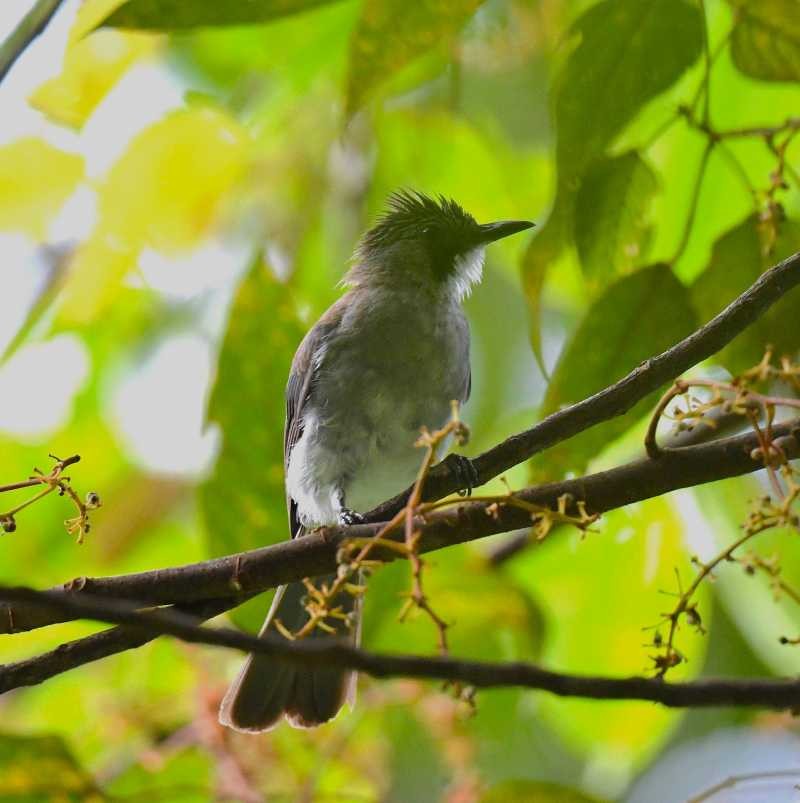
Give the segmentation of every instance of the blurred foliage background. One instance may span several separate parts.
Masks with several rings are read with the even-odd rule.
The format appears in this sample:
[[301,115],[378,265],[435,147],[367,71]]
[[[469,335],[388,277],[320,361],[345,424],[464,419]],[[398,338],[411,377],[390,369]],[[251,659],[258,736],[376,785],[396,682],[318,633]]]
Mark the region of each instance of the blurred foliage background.
[[[192,0],[65,0],[53,20],[0,84],[0,289],[0,483],[15,482],[48,465],[47,454],[82,454],[72,482],[104,498],[86,543],[79,547],[62,530],[66,504],[53,498],[19,515],[18,531],[1,539],[0,581],[46,587],[77,575],[102,575],[174,565],[263,545],[285,536],[282,462],[283,389],[291,356],[305,330],[333,299],[356,239],[399,186],[452,196],[480,220],[514,217],[538,220],[538,232],[491,247],[484,282],[466,303],[473,330],[473,397],[466,411],[473,454],[611,382],[707,320],[779,258],[799,249],[800,9],[795,0],[417,0]],[[638,702],[596,703],[510,690],[480,692],[474,715],[430,684],[362,680],[357,708],[313,733],[281,728],[259,738],[222,731],[215,710],[240,656],[164,640],[0,698],[0,800],[335,801],[681,801],[730,774],[797,768],[798,727],[787,717],[734,710],[670,711]],[[586,540],[562,531],[495,568],[484,559],[490,543],[469,544],[429,556],[429,585],[439,610],[452,624],[453,652],[486,659],[534,659],[555,670],[628,675],[648,669],[648,633],[694,553],[706,558],[733,537],[762,481],[757,477],[727,481],[612,512]],[[680,634],[686,661],[674,678],[714,674],[797,674],[797,653],[777,642],[799,626],[797,610],[774,598],[769,583],[730,566],[698,598],[708,635]],[[512,486],[608,466],[638,455],[647,401],[626,415],[507,473]],[[374,576],[366,604],[364,644],[375,649],[433,652],[436,636],[427,620],[395,621],[408,567],[394,564]],[[757,361],[768,341],[787,354],[800,346],[797,292],[702,370],[721,377]],[[98,628],[76,623],[3,638],[3,661],[17,660]],[[760,542],[764,556],[779,550],[786,579],[800,580],[800,553],[783,533],[769,533]],[[269,601],[260,598],[233,615],[238,624],[256,627]],[[0,10],[7,35],[34,3],[19,1]]]

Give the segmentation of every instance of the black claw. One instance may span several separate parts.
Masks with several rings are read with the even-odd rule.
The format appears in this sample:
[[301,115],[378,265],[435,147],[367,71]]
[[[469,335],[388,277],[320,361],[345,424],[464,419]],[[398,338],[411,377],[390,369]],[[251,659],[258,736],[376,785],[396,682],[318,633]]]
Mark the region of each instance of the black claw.
[[364,523],[366,520],[364,516],[348,508],[342,508],[338,516],[338,521],[341,526],[347,526]]
[[458,494],[461,496],[467,496],[471,495],[473,488],[479,484],[479,475],[472,460],[462,455],[454,454],[450,454],[445,460],[450,464],[449,467],[457,481],[459,486]]

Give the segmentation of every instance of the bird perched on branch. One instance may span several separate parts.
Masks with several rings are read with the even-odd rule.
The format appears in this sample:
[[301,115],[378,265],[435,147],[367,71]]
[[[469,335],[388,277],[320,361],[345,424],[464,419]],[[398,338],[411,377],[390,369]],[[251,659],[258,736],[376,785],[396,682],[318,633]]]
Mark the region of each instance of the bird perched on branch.
[[[414,481],[420,453],[413,447],[421,428],[438,429],[449,419],[452,399],[464,403],[470,394],[469,327],[460,304],[481,277],[486,245],[534,225],[523,220],[480,224],[453,200],[404,191],[391,195],[387,211],[363,237],[343,282],[348,292],[331,306],[304,338],[295,355],[287,384],[284,465],[291,537],[298,537],[314,527],[358,522],[358,511],[367,511]],[[312,727],[330,720],[354,692],[355,673],[346,670],[289,666],[262,655],[250,655],[222,702],[219,721],[238,730],[256,732],[273,727],[283,714],[293,726]],[[307,592],[302,582],[279,587],[261,632],[299,631],[309,619],[302,600]],[[358,642],[358,598],[343,593],[337,602],[348,616],[337,623],[338,637]],[[465,457],[453,463],[467,489],[475,483],[474,469]],[[314,629],[309,636],[324,637],[326,633]]]

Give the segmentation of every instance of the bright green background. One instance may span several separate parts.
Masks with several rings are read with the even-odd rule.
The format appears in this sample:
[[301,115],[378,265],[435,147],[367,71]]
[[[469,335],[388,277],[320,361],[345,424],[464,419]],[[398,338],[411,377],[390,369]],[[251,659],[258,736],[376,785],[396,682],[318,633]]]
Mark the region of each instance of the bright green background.
[[[69,334],[87,350],[89,368],[60,425],[34,437],[0,429],[0,483],[22,479],[50,453],[83,455],[72,476],[79,490],[98,489],[104,501],[85,546],[77,547],[61,529],[66,504],[52,499],[19,516],[18,531],[0,540],[0,581],[44,587],[77,575],[101,575],[180,564],[284,539],[282,460],[283,388],[291,356],[307,326],[331,303],[355,242],[393,190],[403,186],[454,197],[480,220],[517,217],[537,220],[538,233],[491,246],[484,282],[466,303],[473,330],[473,398],[463,415],[473,429],[472,454],[610,383],[707,320],[769,265],[798,248],[800,148],[788,148],[788,187],[773,195],[786,213],[771,244],[763,223],[774,158],[760,138],[733,139],[711,153],[690,226],[688,222],[705,137],[676,114],[703,86],[705,36],[713,62],[709,97],[711,122],[718,130],[778,123],[800,112],[800,32],[793,0],[744,3],[720,0],[457,0],[230,0],[86,0],[72,28],[62,71],[33,90],[28,103],[70,135],[63,142],[31,133],[0,145],[0,230],[44,248],[52,220],[77,188],[95,194],[96,215],[32,302],[3,359],[8,367],[54,337]],[[669,747],[733,724],[766,721],[758,714],[725,710],[686,714],[636,702],[594,703],[510,690],[480,692],[473,716],[432,684],[362,680],[358,707],[315,733],[279,728],[264,738],[223,733],[214,712],[239,657],[164,640],[0,698],[0,800],[271,800],[545,802],[623,799],[628,785]],[[638,674],[648,667],[647,631],[667,606],[663,594],[691,572],[688,557],[732,539],[759,482],[742,478],[611,513],[585,538],[561,531],[497,569],[482,559],[489,544],[472,544],[429,556],[427,582],[438,611],[452,624],[453,652],[482,659],[537,659],[551,669],[600,674]],[[162,344],[186,335],[206,338],[213,363],[206,419],[220,438],[216,459],[200,473],[149,469],[122,438],[112,408],[114,389],[141,369]],[[776,641],[798,625],[797,610],[773,603],[766,584],[725,566],[697,597],[709,637],[681,631],[678,644],[689,661],[673,674],[798,672],[796,654]],[[652,401],[507,473],[513,486],[619,462],[640,453],[641,421]],[[364,641],[369,648],[431,653],[436,636],[427,620],[395,621],[408,569],[396,563],[373,577],[365,608]],[[177,296],[149,287],[138,271],[143,255],[157,253],[168,273],[208,242],[239,253],[236,277],[209,292]],[[788,354],[798,349],[797,291],[707,367],[735,371],[758,359],[767,341]],[[180,108],[143,123],[125,77],[143,66],[161,71],[184,93]],[[92,174],[78,150],[111,100],[124,141],[110,165]],[[15,660],[94,630],[85,623],[3,638],[3,661]],[[800,573],[796,544],[773,532],[763,539],[765,554],[780,550],[789,578]],[[259,599],[234,616],[255,627],[267,603]],[[160,427],[158,392],[152,400],[153,429]],[[44,375],[33,392],[49,393]]]

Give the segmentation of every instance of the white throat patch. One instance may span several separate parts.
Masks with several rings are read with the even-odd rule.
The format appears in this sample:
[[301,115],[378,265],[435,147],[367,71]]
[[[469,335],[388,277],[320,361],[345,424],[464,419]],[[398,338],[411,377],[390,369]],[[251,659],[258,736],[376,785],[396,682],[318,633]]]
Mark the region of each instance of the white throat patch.
[[450,284],[459,302],[470,295],[473,286],[481,281],[483,270],[485,250],[485,246],[479,246],[456,257],[453,276],[450,280]]

